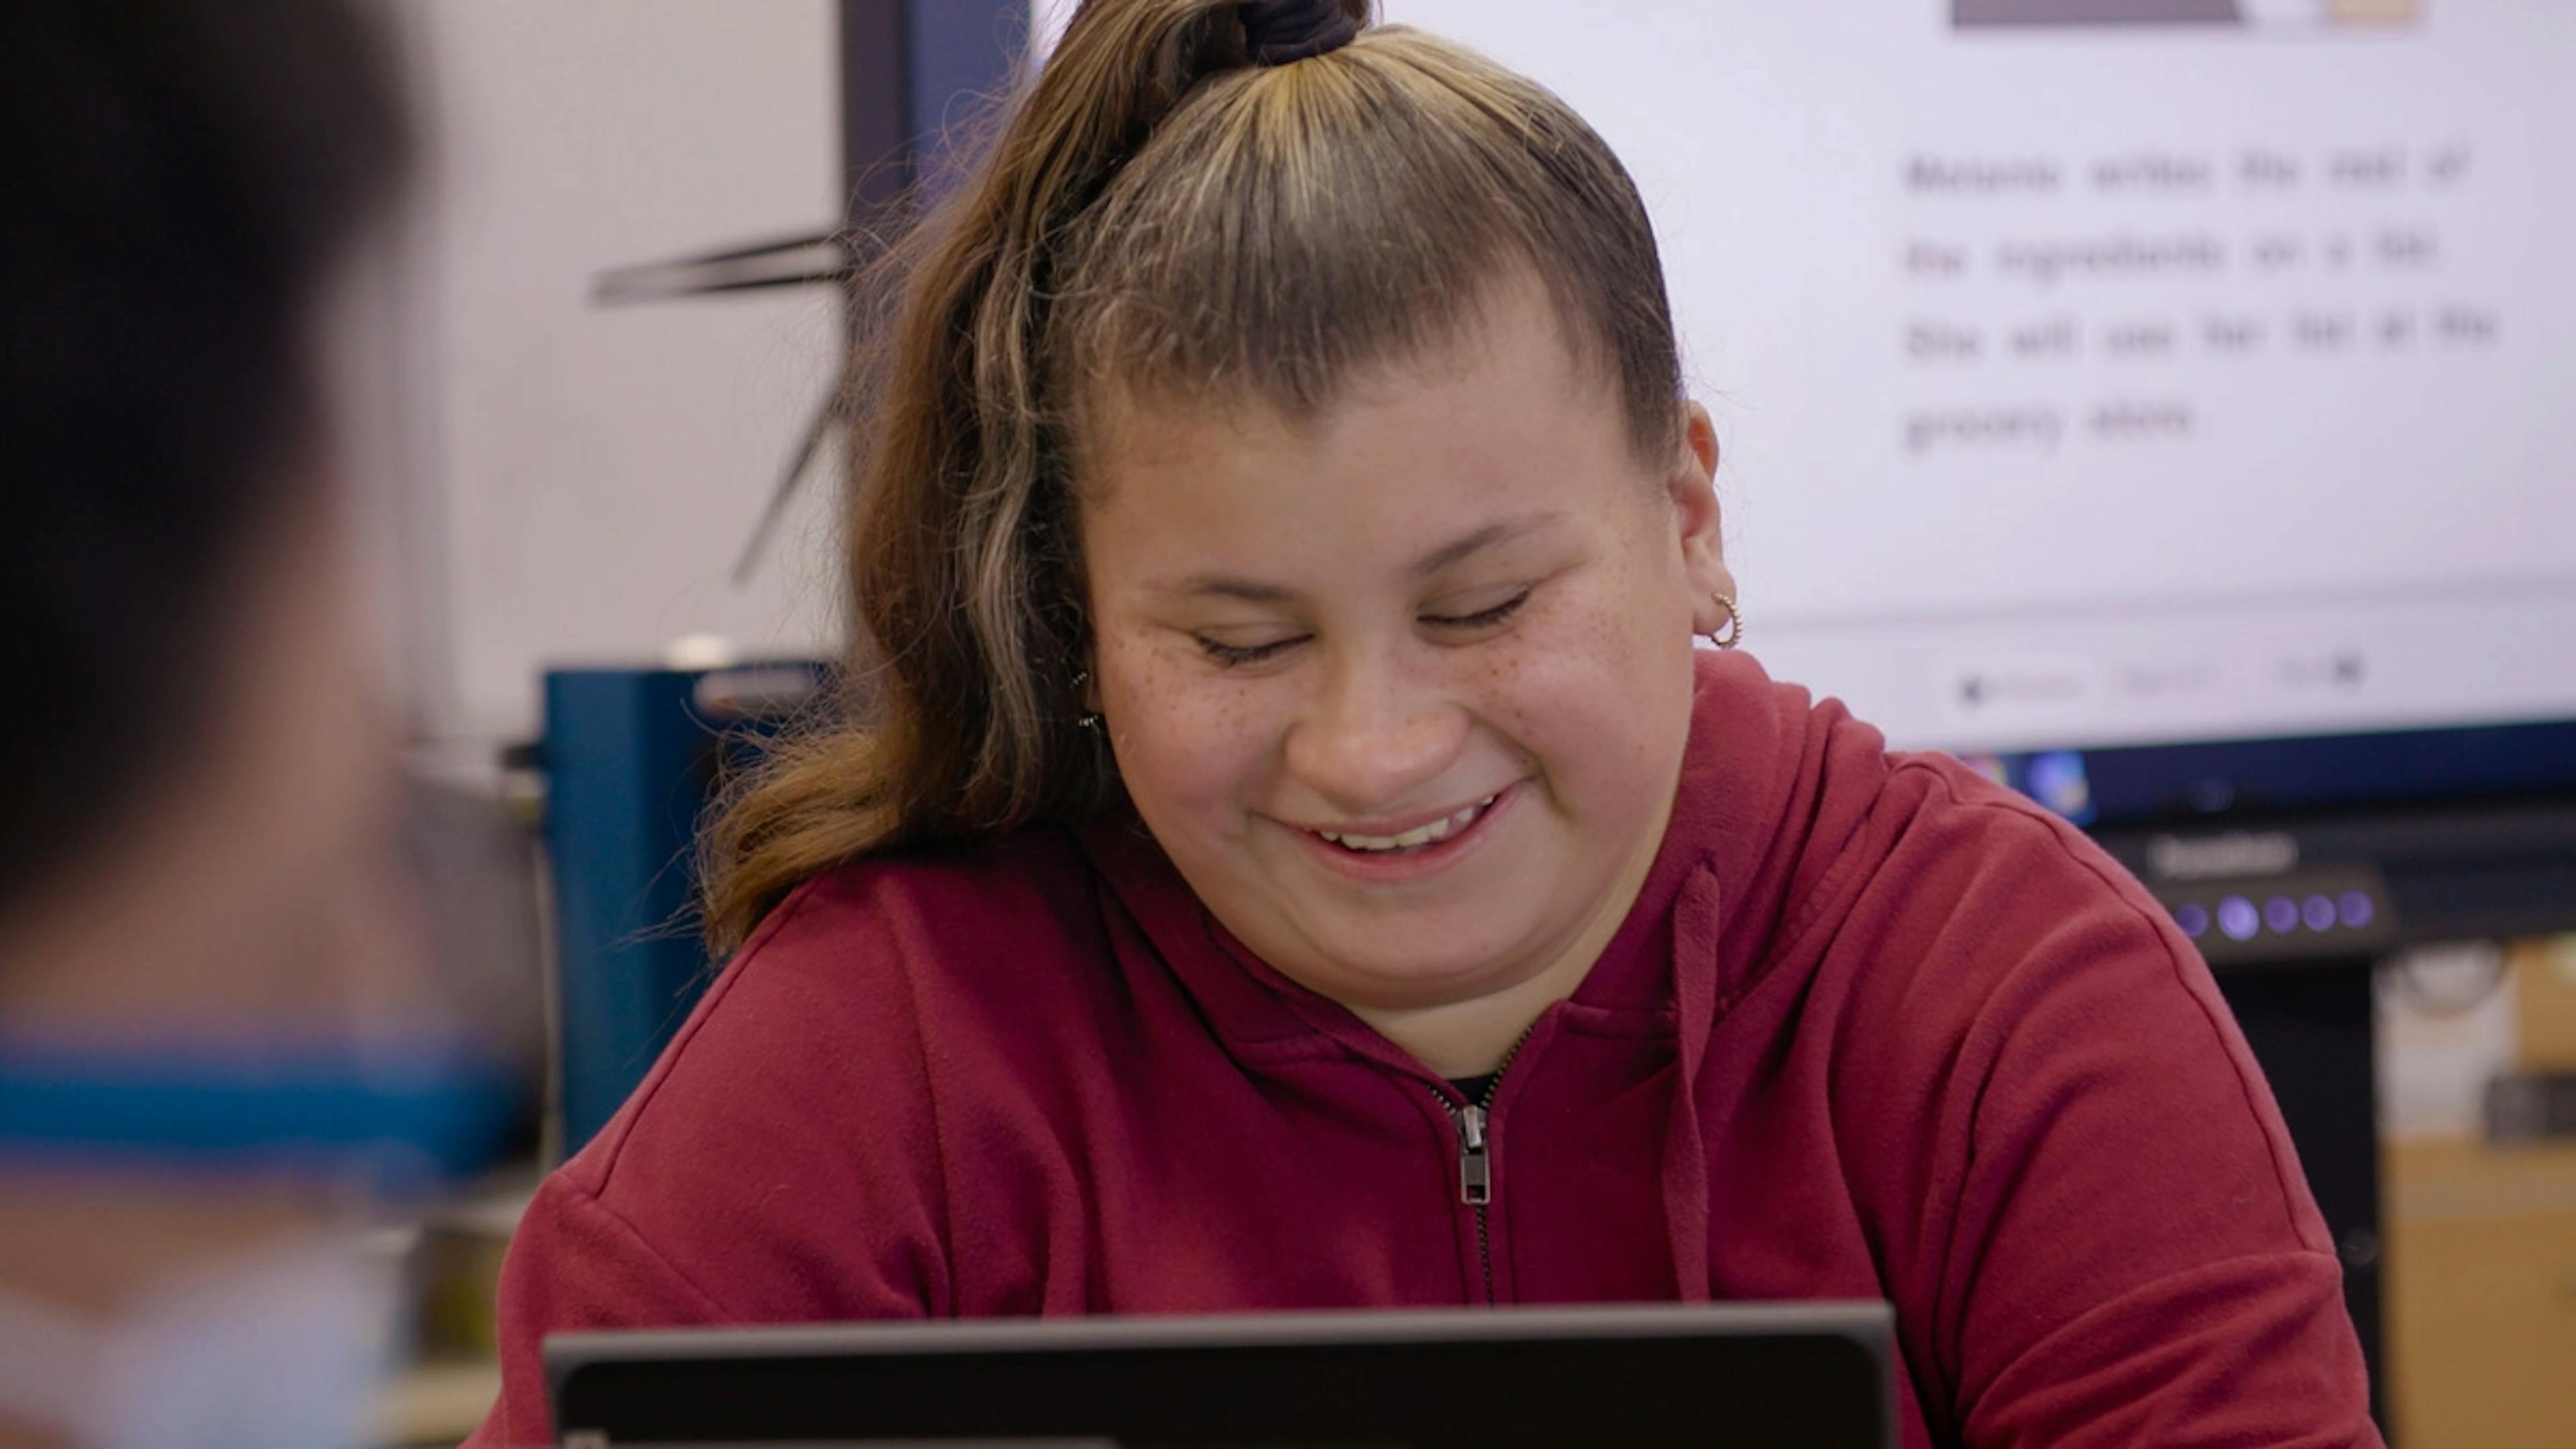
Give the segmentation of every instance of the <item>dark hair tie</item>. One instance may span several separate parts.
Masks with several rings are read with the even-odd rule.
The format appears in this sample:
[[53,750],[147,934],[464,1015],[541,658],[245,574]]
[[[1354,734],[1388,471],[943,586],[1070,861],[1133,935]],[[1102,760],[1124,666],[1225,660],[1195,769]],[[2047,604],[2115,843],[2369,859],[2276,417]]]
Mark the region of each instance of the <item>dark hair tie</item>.
[[1239,7],[1247,49],[1255,64],[1266,66],[1283,65],[1342,48],[1359,34],[1363,22],[1345,9],[1342,0],[1244,0]]

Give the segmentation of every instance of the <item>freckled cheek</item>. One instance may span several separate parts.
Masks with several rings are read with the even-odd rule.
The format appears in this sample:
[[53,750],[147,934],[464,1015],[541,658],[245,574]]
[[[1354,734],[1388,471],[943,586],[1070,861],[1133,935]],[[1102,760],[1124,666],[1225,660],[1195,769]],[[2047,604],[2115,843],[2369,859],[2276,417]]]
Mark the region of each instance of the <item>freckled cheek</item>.
[[1268,720],[1260,689],[1169,658],[1155,650],[1103,650],[1100,658],[1104,703],[1120,768],[1130,793],[1149,814],[1231,812],[1259,801],[1277,732]]
[[1657,645],[1606,607],[1565,609],[1510,649],[1486,651],[1472,665],[1465,681],[1480,715],[1508,746],[1533,759],[1560,788],[1578,788],[1607,777],[1623,778],[1669,752],[1675,700],[1687,700],[1690,669],[1686,634]]

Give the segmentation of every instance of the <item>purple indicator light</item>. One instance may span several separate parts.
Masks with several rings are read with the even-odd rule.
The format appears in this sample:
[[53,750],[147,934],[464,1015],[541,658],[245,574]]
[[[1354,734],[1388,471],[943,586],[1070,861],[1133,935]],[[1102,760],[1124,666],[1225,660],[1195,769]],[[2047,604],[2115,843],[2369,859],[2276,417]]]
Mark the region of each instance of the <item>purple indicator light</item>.
[[2196,903],[2186,903],[2175,907],[2172,914],[2175,921],[2186,936],[2196,940],[2205,935],[2211,924],[2209,913],[2204,907]]
[[2305,924],[2309,929],[2320,932],[2332,929],[2338,920],[2336,907],[2333,901],[2323,894],[2307,896],[2302,904],[2302,913]]
[[2340,919],[2345,927],[2358,929],[2368,926],[2375,918],[2376,904],[2370,895],[2361,891],[2349,891],[2342,894],[2338,903]]
[[2300,924],[2301,914],[2298,902],[2286,896],[2276,896],[2269,899],[2264,906],[2265,923],[2275,934],[2286,934],[2294,932]]
[[2216,912],[2216,922],[2220,931],[2231,940],[2242,942],[2252,939],[2262,927],[2259,912],[2251,901],[2241,896],[2229,896],[2221,901]]

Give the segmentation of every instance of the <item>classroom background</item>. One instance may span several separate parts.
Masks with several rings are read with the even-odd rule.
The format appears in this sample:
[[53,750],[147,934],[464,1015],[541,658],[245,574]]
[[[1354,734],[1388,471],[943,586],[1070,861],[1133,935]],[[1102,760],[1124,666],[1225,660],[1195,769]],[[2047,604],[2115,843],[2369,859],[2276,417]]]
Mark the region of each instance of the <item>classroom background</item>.
[[[2245,4],[1720,0],[1385,0],[1385,17],[1458,35],[1565,93],[1630,164],[1656,218],[1693,383],[1718,417],[1729,544],[1764,666],[1847,701],[1904,747],[1953,750],[2092,831],[2145,880],[2209,957],[2271,1076],[2338,1244],[2391,1441],[2411,1449],[2576,1442],[2576,906],[2576,286],[2557,263],[2576,234],[2576,12],[2551,0],[2331,0]],[[795,705],[835,646],[836,386],[860,265],[945,173],[1065,18],[1045,0],[556,0],[540,7],[383,0],[423,112],[428,181],[393,256],[369,279],[341,371],[360,408],[371,578],[423,785],[477,837],[493,959],[526,979],[533,1053],[514,1164],[461,1202],[382,1234],[424,1287],[418,1357],[385,1403],[385,1443],[453,1443],[490,1403],[490,1274],[535,1176],[598,1126],[682,1014],[708,969],[688,925],[688,832],[728,754]]]

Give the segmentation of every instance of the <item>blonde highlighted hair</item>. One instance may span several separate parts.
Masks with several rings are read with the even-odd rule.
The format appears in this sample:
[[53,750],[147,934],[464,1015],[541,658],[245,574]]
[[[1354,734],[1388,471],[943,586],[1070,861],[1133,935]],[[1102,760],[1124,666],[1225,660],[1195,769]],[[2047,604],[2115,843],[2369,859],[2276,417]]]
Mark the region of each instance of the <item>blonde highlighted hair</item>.
[[[1402,27],[1366,27],[1368,1],[1089,0],[1005,121],[984,160],[894,256],[893,311],[855,367],[858,459],[845,523],[850,650],[834,700],[770,750],[716,814],[701,852],[709,943],[728,952],[801,880],[843,862],[896,849],[988,839],[1037,821],[1080,822],[1117,797],[1114,765],[1098,734],[1078,724],[1089,642],[1077,509],[1086,417],[1109,398],[1271,407],[1294,419],[1315,415],[1364,369],[1405,360],[1466,335],[1497,288],[1524,277],[1543,287],[1565,334],[1611,385],[1641,457],[1660,459],[1679,446],[1682,411],[1677,352],[1653,234],[1635,186],[1600,137],[1547,90],[1454,43]],[[1282,64],[1262,63],[1245,11],[1337,10],[1362,29],[1346,44]]]

